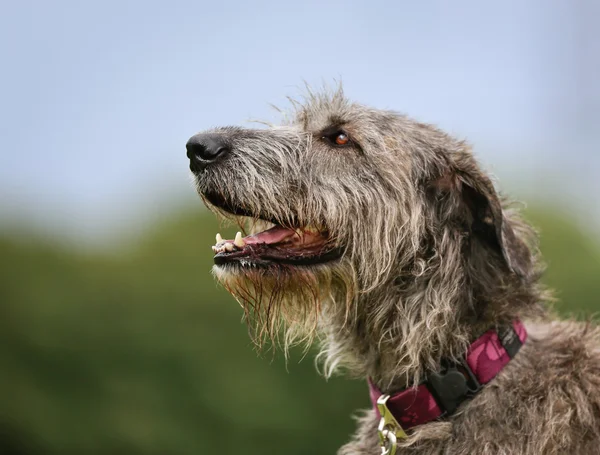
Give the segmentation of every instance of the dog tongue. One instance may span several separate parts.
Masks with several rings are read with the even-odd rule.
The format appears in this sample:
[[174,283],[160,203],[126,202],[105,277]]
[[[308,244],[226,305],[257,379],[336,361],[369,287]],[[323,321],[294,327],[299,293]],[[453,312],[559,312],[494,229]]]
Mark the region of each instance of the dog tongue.
[[268,244],[273,244],[282,242],[287,239],[292,237],[296,234],[295,230],[279,226],[275,226],[275,227],[259,233],[249,236],[248,236],[243,239],[246,244],[257,244],[261,243]]

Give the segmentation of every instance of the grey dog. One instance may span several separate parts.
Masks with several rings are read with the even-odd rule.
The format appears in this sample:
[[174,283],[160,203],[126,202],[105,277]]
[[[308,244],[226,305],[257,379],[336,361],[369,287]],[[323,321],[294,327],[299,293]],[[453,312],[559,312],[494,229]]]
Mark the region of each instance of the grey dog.
[[[339,370],[369,380],[375,406],[361,415],[358,429],[351,441],[340,449],[340,454],[600,454],[600,331],[590,324],[555,320],[546,306],[552,296],[538,281],[543,270],[534,233],[509,203],[498,195],[491,180],[477,163],[467,145],[436,128],[391,111],[373,109],[347,100],[340,89],[322,93],[309,93],[282,125],[263,129],[217,128],[193,136],[186,145],[198,192],[208,208],[238,223],[241,231],[233,240],[216,239],[213,273],[243,306],[255,340],[278,339],[284,346],[319,339],[323,374],[330,375]],[[472,363],[472,357],[485,346],[487,366]]]

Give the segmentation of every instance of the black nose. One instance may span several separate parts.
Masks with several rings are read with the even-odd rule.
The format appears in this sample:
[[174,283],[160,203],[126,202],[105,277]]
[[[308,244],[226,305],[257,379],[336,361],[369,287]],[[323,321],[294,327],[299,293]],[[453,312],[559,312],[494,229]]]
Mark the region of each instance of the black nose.
[[208,164],[227,154],[230,150],[223,135],[214,133],[201,133],[193,136],[189,139],[186,145],[187,155],[191,162],[191,166],[203,168]]

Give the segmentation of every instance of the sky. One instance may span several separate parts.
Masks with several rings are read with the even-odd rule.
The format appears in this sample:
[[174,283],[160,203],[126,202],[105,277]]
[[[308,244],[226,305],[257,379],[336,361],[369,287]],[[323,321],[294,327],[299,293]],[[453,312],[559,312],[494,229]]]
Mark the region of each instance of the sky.
[[600,206],[596,199],[600,189],[600,35],[594,19],[600,17],[600,4],[594,0],[423,1],[355,2],[318,1],[286,2],[210,1],[0,1],[0,158],[0,229],[26,225],[36,232],[77,242],[100,242],[127,230],[141,230],[150,222],[200,204],[191,186],[184,144],[193,133],[213,126],[234,124],[252,126],[250,119],[278,120],[270,104],[286,107],[286,96],[299,96],[305,81],[314,87],[341,79],[349,98],[375,107],[393,109],[437,125],[470,142],[486,168],[495,173],[506,188],[521,196],[556,202],[581,214],[591,212],[600,221]]

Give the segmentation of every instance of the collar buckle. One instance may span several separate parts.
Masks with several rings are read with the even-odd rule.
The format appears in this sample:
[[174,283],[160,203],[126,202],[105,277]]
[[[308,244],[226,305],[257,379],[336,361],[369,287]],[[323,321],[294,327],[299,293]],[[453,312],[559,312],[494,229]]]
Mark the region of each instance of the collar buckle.
[[403,439],[407,438],[407,435],[388,408],[387,406],[387,402],[391,395],[383,394],[377,400],[377,407],[381,417],[378,427],[378,434],[380,442],[381,454],[384,455],[396,455],[397,443],[398,439]]
[[429,389],[442,409],[444,415],[450,415],[455,412],[462,402],[476,394],[482,387],[478,380],[466,361],[458,363],[449,363],[441,373],[436,372],[428,373],[426,381]]

